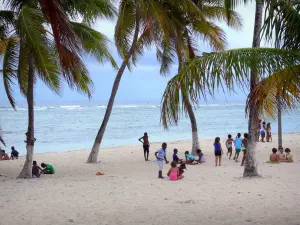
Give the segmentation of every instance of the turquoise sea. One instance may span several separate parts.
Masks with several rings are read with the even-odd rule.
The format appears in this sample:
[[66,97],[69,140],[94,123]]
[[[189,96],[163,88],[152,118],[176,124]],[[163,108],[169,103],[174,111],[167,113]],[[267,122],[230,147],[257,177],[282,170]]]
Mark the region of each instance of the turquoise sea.
[[[105,106],[101,105],[64,105],[60,106],[35,106],[35,136],[37,140],[35,150],[36,153],[52,152],[60,152],[81,149],[91,148],[105,111]],[[160,123],[160,105],[155,105],[145,104],[143,105],[117,105],[115,106],[104,137],[102,147],[126,145],[139,143],[137,139],[142,136],[144,132],[148,132],[151,142],[156,142],[182,140],[186,140],[191,139],[189,119],[183,118],[178,126],[174,126],[165,131]],[[197,112],[197,118],[199,134],[200,138],[212,138],[218,136],[224,138],[230,133],[234,135],[238,132],[247,132],[247,126],[244,105],[240,104],[208,104],[200,106]],[[13,145],[23,156],[26,152],[24,140],[27,127],[27,108],[19,107],[17,111],[13,111],[10,107],[0,107],[0,122],[5,140],[8,146],[6,149]],[[287,133],[300,132],[300,111],[295,111],[283,116],[283,132]],[[272,132],[276,134],[277,126],[276,121],[269,120],[272,124]]]

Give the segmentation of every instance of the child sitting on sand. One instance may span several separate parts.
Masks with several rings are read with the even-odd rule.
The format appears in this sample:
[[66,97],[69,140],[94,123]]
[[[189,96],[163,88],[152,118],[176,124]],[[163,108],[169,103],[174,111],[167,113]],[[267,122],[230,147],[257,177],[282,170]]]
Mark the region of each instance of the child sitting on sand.
[[9,160],[10,159],[8,155],[5,151],[6,150],[1,150],[0,160]]
[[244,135],[244,139],[242,141],[242,147],[241,149],[243,153],[243,156],[241,166],[245,166],[244,165],[246,159],[246,155],[248,146],[248,135],[246,132]]
[[294,162],[294,158],[292,152],[291,154],[291,150],[288,148],[285,149],[286,155],[286,159],[281,160],[282,162],[286,162],[290,163]]
[[176,148],[173,150],[173,162],[174,160],[177,164],[181,164],[182,163],[182,159],[179,159],[177,155],[178,151]]
[[241,150],[242,144],[241,134],[239,133],[238,132],[236,139],[234,140],[235,148],[235,155],[233,159],[237,162],[238,162],[239,154]]
[[178,169],[177,164],[174,160],[171,164],[171,168],[169,170],[167,174],[170,180],[175,181],[179,179],[182,179],[183,177],[183,175],[179,175],[179,167]]
[[195,160],[195,156],[191,154],[189,154],[189,151],[187,151],[185,152],[186,164],[193,164],[193,163]]
[[227,157],[229,153],[229,161],[231,159],[232,153],[232,149],[233,141],[231,133],[230,135],[229,133],[228,138],[226,142],[227,152]]
[[200,149],[197,149],[196,153],[198,157],[199,157],[197,162],[199,163],[199,164],[207,162],[206,161],[206,160],[204,155]]
[[272,151],[271,155],[270,153],[269,163],[275,164],[280,162],[280,159],[278,154],[277,153],[277,149],[275,148],[273,148]]
[[215,166],[217,166],[217,165],[221,166],[221,159],[223,152],[220,141],[220,139],[221,138],[217,137],[216,136],[214,144],[212,145],[214,145],[215,161]]
[[41,167],[44,168],[43,171],[44,174],[54,174],[55,172],[54,167],[53,166],[49,164],[41,163]]
[[283,147],[281,145],[278,149],[279,151],[278,155],[280,160],[281,161],[286,159],[286,157],[284,153]]
[[33,161],[32,172],[32,177],[35,178],[39,178],[40,176],[40,170],[42,173],[43,170],[38,166],[36,161]]

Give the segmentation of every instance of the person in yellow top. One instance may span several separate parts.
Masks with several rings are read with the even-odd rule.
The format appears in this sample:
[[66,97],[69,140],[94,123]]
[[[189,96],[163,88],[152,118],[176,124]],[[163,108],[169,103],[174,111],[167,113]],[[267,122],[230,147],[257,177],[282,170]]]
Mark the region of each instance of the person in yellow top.
[[294,159],[293,154],[292,154],[290,149],[288,148],[285,149],[286,155],[286,159],[280,161],[284,162],[293,163],[294,161]]

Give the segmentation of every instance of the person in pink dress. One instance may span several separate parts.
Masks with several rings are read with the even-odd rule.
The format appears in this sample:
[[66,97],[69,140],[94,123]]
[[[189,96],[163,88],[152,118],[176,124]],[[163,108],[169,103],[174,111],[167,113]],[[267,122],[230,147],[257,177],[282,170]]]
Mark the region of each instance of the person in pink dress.
[[182,179],[183,177],[183,175],[180,175],[180,172],[178,166],[177,168],[177,164],[174,160],[171,164],[171,168],[169,170],[167,174],[170,180],[173,181],[177,181],[175,180]]

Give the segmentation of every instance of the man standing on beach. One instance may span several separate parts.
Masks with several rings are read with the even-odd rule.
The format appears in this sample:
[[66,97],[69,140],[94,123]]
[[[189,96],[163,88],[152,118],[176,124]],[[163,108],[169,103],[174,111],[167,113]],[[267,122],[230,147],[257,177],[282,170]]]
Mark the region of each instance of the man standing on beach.
[[157,161],[159,168],[158,178],[163,179],[165,178],[162,176],[163,164],[164,159],[167,165],[169,162],[167,160],[166,156],[166,152],[167,144],[165,143],[163,143],[162,146],[163,147],[157,150],[159,151],[155,152],[155,155],[157,159]]
[[145,132],[143,137],[139,138],[139,140],[142,144],[143,142],[143,144],[144,155],[145,161],[149,161],[149,148],[150,146],[148,137],[147,132]]

